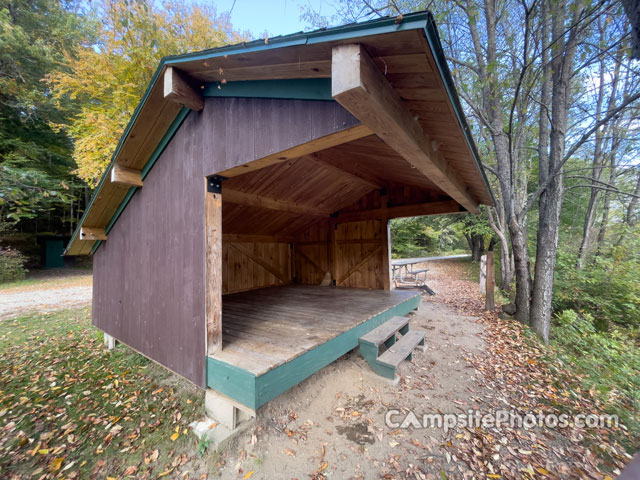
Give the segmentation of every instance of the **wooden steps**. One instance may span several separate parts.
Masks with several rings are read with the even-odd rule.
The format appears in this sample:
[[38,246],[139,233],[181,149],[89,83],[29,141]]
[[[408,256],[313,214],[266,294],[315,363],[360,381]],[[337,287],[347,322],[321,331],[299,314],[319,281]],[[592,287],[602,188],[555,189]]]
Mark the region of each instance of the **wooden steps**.
[[[413,350],[417,347],[425,345],[425,333],[417,330],[409,331],[409,318],[396,316],[390,319],[375,329],[360,337],[359,342],[360,352],[375,372],[384,377],[394,380],[396,376],[396,369],[403,360],[411,360]],[[379,352],[383,344],[387,348],[383,353]]]
[[359,339],[361,343],[363,342],[368,343],[377,347],[378,346],[385,342],[399,331],[408,326],[409,320],[407,317],[394,316],[390,319],[378,327],[374,329]]

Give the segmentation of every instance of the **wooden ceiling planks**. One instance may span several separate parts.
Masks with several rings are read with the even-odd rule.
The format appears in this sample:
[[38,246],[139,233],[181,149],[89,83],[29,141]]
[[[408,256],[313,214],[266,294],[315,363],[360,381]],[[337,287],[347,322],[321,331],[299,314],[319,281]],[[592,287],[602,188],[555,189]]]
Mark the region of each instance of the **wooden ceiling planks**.
[[[249,194],[310,207],[323,211],[333,212],[354,201],[377,187],[368,182],[361,181],[351,176],[343,174],[338,170],[308,157],[302,157],[297,160],[279,164],[226,180],[223,184],[223,204],[224,202],[224,190],[228,189]],[[229,233],[239,233],[233,231]]]

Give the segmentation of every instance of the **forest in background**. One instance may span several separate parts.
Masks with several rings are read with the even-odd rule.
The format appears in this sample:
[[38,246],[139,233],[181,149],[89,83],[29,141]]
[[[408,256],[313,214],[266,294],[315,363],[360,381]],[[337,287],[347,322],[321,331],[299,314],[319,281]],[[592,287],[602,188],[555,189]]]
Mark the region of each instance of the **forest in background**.
[[101,0],[87,3],[70,0],[0,0],[0,240],[0,281],[14,279],[24,274],[23,264],[38,266],[40,248],[38,239],[51,236],[70,237],[92,195],[92,191],[109,162],[121,135],[162,57],[239,42],[249,37],[232,30],[227,15],[210,5],[120,0]]
[[[640,348],[640,261],[639,209],[640,188],[639,135],[640,62],[631,58],[631,29],[621,3],[612,1],[577,0],[554,2],[549,0],[334,1],[335,14],[328,17],[308,9],[301,14],[315,28],[392,15],[427,9],[434,13],[446,57],[493,190],[497,204],[481,214],[393,220],[392,229],[395,256],[413,256],[471,250],[476,261],[493,239],[496,243],[497,276],[503,296],[514,304],[517,319],[532,328],[542,339],[559,347],[568,362],[585,366],[585,381],[602,395],[602,399],[637,422],[640,405]],[[0,275],[21,275],[26,256],[37,252],[37,237],[51,234],[69,236],[79,220],[95,186],[162,56],[248,40],[249,34],[234,31],[226,15],[208,4],[165,4],[139,0],[103,0],[87,3],[53,0],[0,0],[0,239]]]

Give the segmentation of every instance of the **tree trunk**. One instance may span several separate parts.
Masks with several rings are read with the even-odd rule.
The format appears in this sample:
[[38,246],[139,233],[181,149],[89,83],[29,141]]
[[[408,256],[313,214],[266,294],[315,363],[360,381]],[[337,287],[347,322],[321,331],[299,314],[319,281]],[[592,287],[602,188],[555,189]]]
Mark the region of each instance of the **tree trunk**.
[[[599,229],[597,239],[597,244],[596,255],[599,255],[604,246],[606,235],[606,231],[608,224],[611,196],[610,191],[606,191],[604,197],[602,218]],[[609,184],[614,185],[616,174],[616,158],[618,142],[614,140],[612,150],[610,154],[609,164],[610,168],[609,179]]]
[[635,214],[635,209],[638,203],[638,198],[640,195],[640,169],[637,175],[636,183],[634,191],[634,195],[631,199],[626,211],[625,220],[626,224],[630,227],[632,227],[637,223],[637,218]]
[[514,260],[514,270],[516,282],[516,292],[515,301],[516,311],[515,318],[523,324],[529,324],[531,288],[531,280],[530,261],[527,244],[526,231],[513,220],[510,224],[510,231],[512,243],[512,248]]
[[578,32],[577,26],[581,13],[581,8],[575,9],[568,33],[568,38],[565,42],[565,11],[566,5],[562,2],[555,2],[551,13],[552,39],[557,48],[553,50],[554,56],[551,61],[552,76],[551,117],[551,130],[549,140],[549,158],[546,179],[550,183],[539,199],[539,216],[535,270],[530,313],[530,326],[541,337],[544,342],[548,344],[552,303],[552,295],[559,229],[560,212],[564,190],[562,168],[565,149],[565,139],[568,119],[570,88]]
[[479,262],[481,258],[484,253],[484,239],[482,235],[477,235],[471,234],[473,235],[467,236],[468,243],[469,243],[472,254],[472,260],[478,262]]
[[501,268],[500,289],[506,291],[510,290],[514,275],[513,256],[509,244],[507,233],[504,229],[504,214],[502,209],[498,212],[498,206],[496,206],[497,218],[495,218],[490,207],[487,208],[487,213],[490,225],[500,241],[501,249],[500,253],[501,263]]
[[[611,124],[607,123],[600,129],[596,130],[593,163],[592,162],[591,188],[588,206],[583,227],[583,234],[578,254],[577,269],[583,268],[592,243],[597,206],[600,195],[599,185],[605,165],[604,152],[605,139],[608,132],[615,132],[615,128],[610,128]],[[607,106],[607,112],[615,108],[617,90],[624,51],[624,45],[621,41],[616,54],[616,61],[612,77],[611,89]],[[606,77],[605,64],[605,56],[601,57],[599,68],[599,74],[600,82],[596,104],[596,113],[595,118],[596,122],[601,120],[604,97],[604,81]],[[604,19],[600,18],[597,22],[601,40],[604,41],[603,25]],[[612,154],[615,150],[616,139],[611,141]],[[616,120],[610,121],[615,124]]]

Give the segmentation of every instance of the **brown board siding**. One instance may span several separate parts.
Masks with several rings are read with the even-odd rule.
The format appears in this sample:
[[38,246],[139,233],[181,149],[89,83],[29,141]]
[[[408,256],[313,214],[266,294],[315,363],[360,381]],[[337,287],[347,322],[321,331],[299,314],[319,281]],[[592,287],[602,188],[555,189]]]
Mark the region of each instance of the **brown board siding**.
[[93,323],[105,332],[200,386],[205,387],[204,242],[204,177],[354,125],[359,123],[337,103],[293,100],[208,98],[203,111],[190,113],[145,179],[144,187],[137,191],[94,256]]

